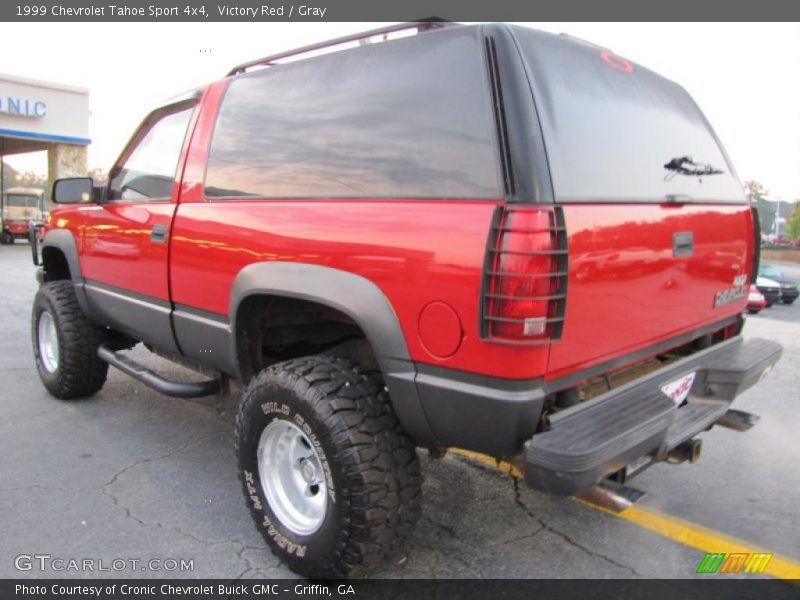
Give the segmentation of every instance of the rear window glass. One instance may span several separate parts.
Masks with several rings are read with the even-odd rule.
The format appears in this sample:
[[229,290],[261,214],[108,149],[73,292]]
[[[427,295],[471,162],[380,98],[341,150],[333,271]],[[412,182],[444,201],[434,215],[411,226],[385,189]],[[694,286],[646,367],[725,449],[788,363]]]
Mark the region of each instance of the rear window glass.
[[[556,199],[561,202],[617,200],[632,201],[663,201],[668,195],[687,196],[694,201],[745,202],[743,191],[709,125],[693,100],[682,87],[642,67],[610,54],[604,57],[602,48],[568,38],[514,26],[514,31],[530,74],[543,130]],[[663,167],[673,159],[689,156],[697,163],[707,164],[725,173],[698,177],[671,173]]]
[[495,198],[501,195],[496,164],[491,113],[480,46],[473,29],[422,35],[300,61],[239,76],[231,83],[223,99],[210,150],[205,183],[206,197],[251,197],[296,198],[322,197]]

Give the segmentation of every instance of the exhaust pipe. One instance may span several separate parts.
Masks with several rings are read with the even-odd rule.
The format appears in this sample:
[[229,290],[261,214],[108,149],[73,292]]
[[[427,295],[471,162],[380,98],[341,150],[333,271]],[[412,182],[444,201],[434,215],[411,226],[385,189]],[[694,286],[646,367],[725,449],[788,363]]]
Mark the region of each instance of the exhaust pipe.
[[680,462],[690,461],[690,463],[694,463],[698,461],[701,455],[702,441],[699,439],[692,439],[683,442],[668,452],[668,458]]
[[759,416],[757,415],[734,409],[729,409],[715,424],[738,431],[746,431],[754,426],[759,421]]

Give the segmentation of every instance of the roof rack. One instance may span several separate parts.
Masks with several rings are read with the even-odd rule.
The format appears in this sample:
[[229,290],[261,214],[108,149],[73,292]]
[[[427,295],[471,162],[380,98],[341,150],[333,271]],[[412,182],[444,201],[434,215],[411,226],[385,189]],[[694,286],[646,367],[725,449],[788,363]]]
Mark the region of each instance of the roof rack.
[[244,73],[250,68],[260,66],[274,66],[277,61],[315,51],[348,43],[357,42],[375,36],[415,29],[418,34],[427,31],[438,29],[458,24],[435,18],[431,18],[413,22],[407,22],[337,38],[327,41],[309,45],[293,50],[272,55],[237,65],[227,73],[228,77]]

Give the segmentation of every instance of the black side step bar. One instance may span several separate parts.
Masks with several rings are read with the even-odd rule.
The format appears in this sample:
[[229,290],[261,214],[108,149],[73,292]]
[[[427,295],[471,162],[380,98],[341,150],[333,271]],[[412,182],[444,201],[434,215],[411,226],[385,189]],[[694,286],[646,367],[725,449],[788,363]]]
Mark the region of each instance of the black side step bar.
[[221,390],[220,382],[214,379],[195,382],[176,382],[167,380],[127,356],[116,350],[109,343],[101,345],[98,349],[98,356],[107,363],[164,395],[179,398],[194,398],[215,395]]

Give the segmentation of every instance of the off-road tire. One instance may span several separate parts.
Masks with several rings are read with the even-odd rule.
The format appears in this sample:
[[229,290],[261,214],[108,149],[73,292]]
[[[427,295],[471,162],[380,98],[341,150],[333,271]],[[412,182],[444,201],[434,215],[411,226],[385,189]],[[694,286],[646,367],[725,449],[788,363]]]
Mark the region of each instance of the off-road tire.
[[[32,314],[32,341],[35,360],[39,375],[46,389],[55,397],[64,400],[70,400],[91,396],[101,389],[106,381],[108,364],[97,356],[98,346],[107,339],[107,331],[90,323],[83,312],[77,300],[72,282],[68,280],[43,283],[35,296]],[[50,372],[44,365],[40,354],[38,322],[43,311],[49,312],[55,323],[59,352],[58,367]]]
[[10,232],[6,231],[2,231],[0,234],[0,244],[5,245],[14,244],[14,236]]
[[[420,466],[413,442],[400,426],[390,404],[388,394],[379,376],[363,371],[345,359],[328,356],[311,356],[272,365],[256,376],[245,389],[237,415],[236,449],[239,461],[239,473],[251,514],[274,554],[283,560],[293,571],[310,578],[337,578],[361,575],[378,566],[401,549],[420,514],[421,486]],[[260,480],[257,453],[261,433],[274,419],[284,419],[302,427],[303,432],[320,443],[317,448],[329,490],[324,520],[317,531],[305,537],[294,533],[278,519],[267,501]]]

